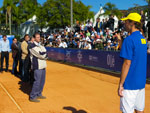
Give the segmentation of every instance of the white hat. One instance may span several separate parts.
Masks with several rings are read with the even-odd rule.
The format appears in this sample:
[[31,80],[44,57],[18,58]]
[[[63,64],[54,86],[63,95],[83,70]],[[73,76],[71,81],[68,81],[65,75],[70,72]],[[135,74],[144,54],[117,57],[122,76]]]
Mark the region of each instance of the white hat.
[[99,39],[96,40],[97,42],[102,40]]
[[100,39],[95,40],[98,42],[98,41],[103,42],[103,41],[104,40]]

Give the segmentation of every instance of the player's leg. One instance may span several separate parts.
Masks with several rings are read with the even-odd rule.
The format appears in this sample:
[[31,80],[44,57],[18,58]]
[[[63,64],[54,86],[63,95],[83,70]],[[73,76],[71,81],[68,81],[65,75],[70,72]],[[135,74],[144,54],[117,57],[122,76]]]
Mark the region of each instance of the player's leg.
[[123,93],[123,97],[120,98],[120,110],[124,113],[134,113],[134,108],[136,100],[137,90],[124,90]]
[[138,94],[137,94],[135,107],[136,113],[144,113],[145,103],[145,88],[140,90],[139,90]]

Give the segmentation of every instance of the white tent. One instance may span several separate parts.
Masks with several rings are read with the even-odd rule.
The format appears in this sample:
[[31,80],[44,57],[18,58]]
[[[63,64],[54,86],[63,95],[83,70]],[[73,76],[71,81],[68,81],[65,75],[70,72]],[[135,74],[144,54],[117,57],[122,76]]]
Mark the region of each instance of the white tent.
[[[21,29],[20,33],[21,31],[21,35],[23,38],[25,34],[29,34],[30,36],[34,34],[35,32],[40,31],[40,29],[38,25],[37,24],[37,18],[35,14],[34,16],[25,22],[20,25]],[[48,27],[47,28],[43,28],[42,31],[45,32],[47,31]]]
[[22,37],[24,37],[25,34],[29,34],[31,36],[32,35],[37,31],[38,31],[39,28],[36,23],[36,16],[34,15],[33,17],[20,25],[21,30],[20,28],[21,36]]

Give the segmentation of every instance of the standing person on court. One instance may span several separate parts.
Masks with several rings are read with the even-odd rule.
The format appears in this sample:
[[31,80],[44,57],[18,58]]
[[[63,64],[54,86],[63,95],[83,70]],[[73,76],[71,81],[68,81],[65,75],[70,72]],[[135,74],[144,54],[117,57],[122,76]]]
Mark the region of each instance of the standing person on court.
[[29,99],[32,102],[41,102],[37,99],[46,99],[46,97],[42,95],[43,90],[45,82],[46,68],[47,53],[45,47],[40,44],[40,38],[41,38],[39,33],[35,33],[35,40],[30,49],[31,65],[31,67],[34,72],[34,77],[35,81],[33,83],[32,91],[31,91]]
[[12,52],[13,63],[12,70],[12,75],[13,73],[16,77],[18,73],[17,71],[17,68],[19,59],[18,55],[19,57],[19,49],[17,43],[17,39],[15,38],[14,37],[13,42],[11,46]]
[[23,82],[28,82],[29,80],[29,69],[30,65],[29,67],[30,59],[28,48],[28,42],[30,39],[29,35],[27,33],[24,37],[24,40],[21,44],[22,58],[22,73],[21,78]]
[[[125,27],[126,29],[131,35],[124,39],[121,50],[120,55],[124,60],[123,66],[122,67],[122,71],[121,75],[120,80],[118,91],[118,95],[120,96],[120,108],[123,113],[134,113],[134,111],[137,113],[144,113],[145,103],[145,86],[146,82],[147,62],[147,44],[146,40],[140,31],[141,28],[142,30],[141,20],[141,16],[137,13],[130,13],[127,17],[122,19],[124,22],[125,20]],[[121,39],[119,35],[118,34],[118,39]]]
[[6,67],[5,71],[7,72],[8,71],[9,61],[9,55],[10,49],[9,40],[8,40],[6,35],[3,35],[3,38],[0,42],[0,46],[1,60],[1,70],[0,71],[3,72],[3,67],[4,59],[5,57]]
[[[30,84],[33,85],[34,79],[34,71],[31,67],[31,58],[30,60],[30,77],[29,75],[30,80]],[[31,49],[33,44],[35,40],[35,36],[33,35],[30,40],[29,42],[28,49]]]

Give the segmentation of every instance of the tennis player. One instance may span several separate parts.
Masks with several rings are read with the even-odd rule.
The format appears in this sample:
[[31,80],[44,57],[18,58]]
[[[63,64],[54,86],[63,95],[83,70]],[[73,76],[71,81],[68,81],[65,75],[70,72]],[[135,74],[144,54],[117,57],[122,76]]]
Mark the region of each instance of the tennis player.
[[124,22],[125,20],[125,27],[126,29],[131,35],[126,38],[125,39],[123,42],[120,54],[120,58],[121,56],[124,60],[124,63],[123,63],[121,76],[118,90],[118,94],[120,97],[120,108],[123,113],[134,113],[134,111],[137,113],[144,113],[145,103],[145,86],[146,82],[147,62],[147,42],[140,31],[142,25],[141,24],[141,16],[137,13],[130,13],[127,17],[122,19]]

